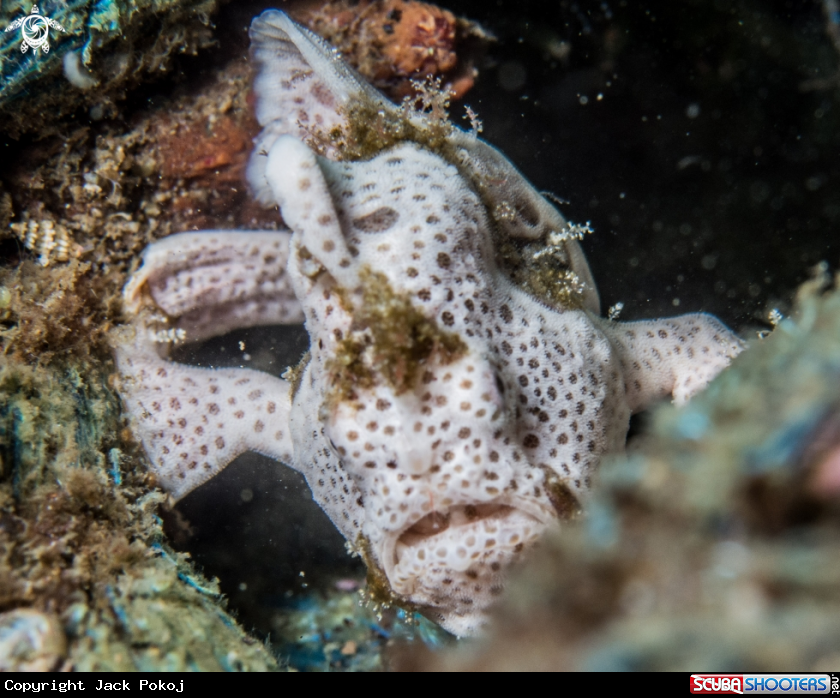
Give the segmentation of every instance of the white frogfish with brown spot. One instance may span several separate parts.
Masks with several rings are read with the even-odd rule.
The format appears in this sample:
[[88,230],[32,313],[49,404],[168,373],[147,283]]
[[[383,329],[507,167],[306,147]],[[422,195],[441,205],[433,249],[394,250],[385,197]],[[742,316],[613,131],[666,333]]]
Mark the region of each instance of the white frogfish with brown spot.
[[[331,47],[279,11],[266,11],[250,27],[258,118],[263,127],[249,165],[249,177],[258,200],[279,207],[288,232],[208,231],[175,235],[149,246],[124,295],[134,325],[115,338],[121,397],[158,480],[177,500],[207,480],[246,450],[261,452],[303,473],[318,504],[367,561],[377,593],[425,614],[459,636],[478,632],[512,565],[550,527],[575,516],[584,504],[601,458],[623,449],[630,415],[668,394],[680,404],[709,383],[743,347],[740,341],[716,319],[703,313],[627,324],[601,318],[595,283],[569,224],[494,147],[440,119],[391,104],[357,76]],[[249,369],[202,369],[169,361],[161,335],[194,341],[242,327],[303,321],[310,336],[310,353],[289,381]]]

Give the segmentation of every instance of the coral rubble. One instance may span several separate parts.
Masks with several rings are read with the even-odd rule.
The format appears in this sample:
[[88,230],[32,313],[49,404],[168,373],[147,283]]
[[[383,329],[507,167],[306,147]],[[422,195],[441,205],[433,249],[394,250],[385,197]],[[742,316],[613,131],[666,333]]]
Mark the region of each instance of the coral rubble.
[[[71,341],[66,353],[56,353],[51,361],[21,360],[13,350],[0,358],[0,434],[2,438],[0,481],[0,613],[2,665],[18,670],[36,663],[41,668],[124,670],[129,669],[275,669],[274,657],[245,633],[226,612],[216,585],[192,570],[186,556],[174,553],[166,544],[156,510],[165,498],[151,487],[139,453],[123,429],[119,402],[108,386],[112,365],[105,359],[76,352]],[[15,632],[30,638],[31,650],[19,654],[20,642],[11,643]],[[43,616],[21,616],[23,608]],[[15,297],[9,305],[13,313],[19,302]]]
[[272,640],[281,658],[291,668],[310,671],[338,670],[345,671],[377,671],[389,668],[388,664],[391,647],[422,646],[433,650],[453,645],[454,638],[420,615],[394,609],[376,612],[370,607],[359,603],[359,595],[346,580],[339,580],[336,587],[320,593],[312,593],[289,599],[274,615],[272,622]]
[[58,667],[66,653],[66,637],[57,616],[29,609],[18,609],[0,614],[0,671],[46,671]]
[[[251,205],[241,174],[256,126],[247,103],[248,71],[242,63],[234,63],[195,93],[188,93],[165,103],[161,109],[136,115],[128,125],[110,122],[97,128],[67,126],[64,133],[29,146],[20,153],[8,179],[9,193],[0,196],[0,217],[4,200],[14,211],[16,220],[10,230],[38,256],[42,266],[69,257],[94,264],[95,273],[109,277],[115,291],[121,286],[122,276],[148,241],[208,224],[276,227],[281,224],[276,215]],[[55,240],[67,241],[59,247]]]
[[[272,653],[244,633],[227,611],[217,585],[199,575],[184,556],[169,549],[157,511],[165,503],[122,422],[120,403],[112,390],[108,335],[121,320],[119,291],[138,251],[150,240],[194,225],[201,215],[236,216],[247,192],[236,179],[236,151],[248,142],[247,74],[241,64],[218,76],[200,96],[184,95],[167,104],[167,111],[139,114],[127,125],[109,121],[89,128],[64,124],[62,135],[23,147],[0,193],[0,220],[19,245],[0,270],[0,611],[3,666],[88,669],[277,669]],[[211,163],[202,152],[201,143],[216,143]],[[252,226],[257,213],[241,213]]]

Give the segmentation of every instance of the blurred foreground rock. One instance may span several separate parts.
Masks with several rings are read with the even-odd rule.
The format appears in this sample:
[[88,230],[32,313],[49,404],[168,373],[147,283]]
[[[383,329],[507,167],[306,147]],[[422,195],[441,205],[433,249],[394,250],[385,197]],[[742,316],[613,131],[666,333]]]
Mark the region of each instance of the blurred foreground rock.
[[547,539],[509,589],[486,640],[463,646],[456,654],[430,656],[425,663],[403,656],[403,668],[511,670],[829,671],[840,662],[840,457],[840,290],[821,292],[827,280],[821,267],[814,280],[800,290],[794,317],[781,320],[770,336],[756,341],[703,393],[682,409],[664,405],[652,414],[650,428],[634,443],[628,456],[603,465],[600,488],[583,521]]

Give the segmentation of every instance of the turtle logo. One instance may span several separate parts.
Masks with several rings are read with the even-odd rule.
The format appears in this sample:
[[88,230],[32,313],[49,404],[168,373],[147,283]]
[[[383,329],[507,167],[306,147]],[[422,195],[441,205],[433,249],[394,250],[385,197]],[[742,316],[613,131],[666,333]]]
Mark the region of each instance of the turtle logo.
[[64,27],[54,20],[45,16],[40,15],[37,5],[32,8],[31,13],[27,16],[16,20],[6,28],[5,33],[21,28],[22,40],[21,52],[26,53],[30,47],[36,56],[40,48],[46,54],[50,49],[48,37],[50,27],[66,34]]

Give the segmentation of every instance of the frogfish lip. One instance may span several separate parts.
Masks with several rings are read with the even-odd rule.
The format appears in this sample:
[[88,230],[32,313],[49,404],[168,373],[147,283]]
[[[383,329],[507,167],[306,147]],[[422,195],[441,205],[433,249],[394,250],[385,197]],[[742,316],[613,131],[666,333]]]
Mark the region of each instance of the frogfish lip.
[[530,513],[504,502],[496,501],[481,503],[458,505],[429,513],[402,531],[391,535],[383,547],[383,566],[395,593],[411,595],[418,580],[431,568],[446,568],[455,573],[463,573],[475,566],[506,562],[514,554],[533,544],[549,523],[536,512]]

